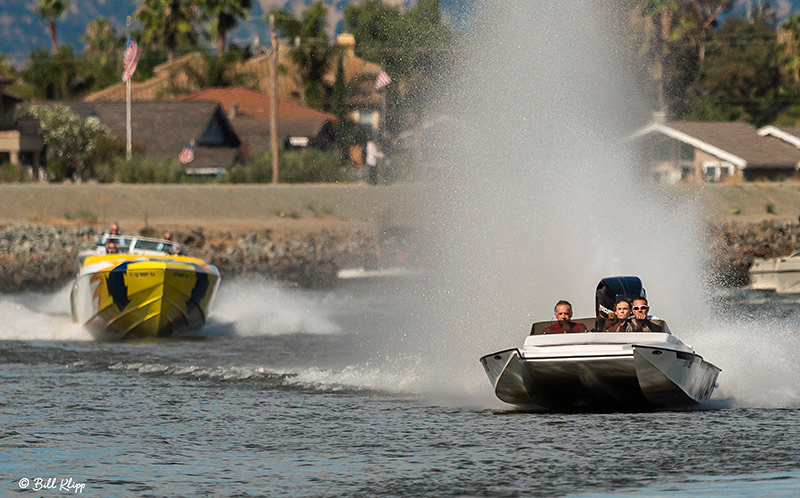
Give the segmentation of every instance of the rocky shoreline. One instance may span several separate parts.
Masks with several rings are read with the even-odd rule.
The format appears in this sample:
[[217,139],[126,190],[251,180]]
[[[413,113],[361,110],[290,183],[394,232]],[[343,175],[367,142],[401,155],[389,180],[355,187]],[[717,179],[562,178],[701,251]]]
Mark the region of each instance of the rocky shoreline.
[[800,248],[800,226],[797,222],[779,221],[762,221],[757,223],[745,223],[729,222],[709,224],[708,229],[710,252],[709,267],[713,273],[712,277],[716,283],[727,286],[740,287],[749,284],[749,270],[754,258],[771,258],[791,254]]
[[[310,288],[328,287],[334,284],[337,271],[342,268],[371,266],[406,243],[407,233],[398,228],[376,228],[352,227],[324,228],[289,236],[278,236],[268,229],[244,233],[206,230],[200,227],[181,232],[174,232],[175,238],[187,248],[190,254],[217,266],[224,277],[257,275]],[[93,246],[106,227],[93,225],[0,224],[0,292],[52,291],[72,280],[78,269],[76,258],[79,251]],[[787,255],[800,248],[800,227],[797,223],[782,221],[763,221],[756,223],[709,223],[708,228],[710,277],[718,284],[738,287],[749,283],[748,269],[754,258]],[[151,228],[141,230],[140,235],[159,236],[162,231]]]
[[[387,239],[381,231],[364,228],[338,228],[307,232],[290,238],[274,236],[271,229],[247,233],[219,232],[196,228],[185,232],[173,232],[175,239],[186,247],[190,255],[215,265],[226,278],[243,275],[261,275],[271,279],[294,283],[304,287],[313,288],[331,286],[339,268],[373,265]],[[0,227],[0,292],[51,291],[59,288],[73,279],[78,269],[76,256],[81,250],[92,247],[107,227],[90,225],[62,226],[34,224],[13,224]],[[152,228],[140,230],[140,235],[157,236],[164,232]]]

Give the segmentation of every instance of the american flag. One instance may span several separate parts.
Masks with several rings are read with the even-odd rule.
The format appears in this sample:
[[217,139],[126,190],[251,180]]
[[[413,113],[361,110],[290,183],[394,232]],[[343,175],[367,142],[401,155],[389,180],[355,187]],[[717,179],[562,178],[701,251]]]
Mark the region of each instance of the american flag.
[[137,66],[140,53],[139,47],[131,35],[128,35],[125,48],[123,60],[123,68],[122,81],[126,82],[130,80],[135,72]]
[[388,73],[381,67],[381,71],[378,75],[375,81],[374,88],[376,91],[380,91],[385,87],[390,84],[392,80]]
[[181,152],[178,157],[179,162],[185,165],[193,161],[195,156],[194,155],[194,141],[192,140]]

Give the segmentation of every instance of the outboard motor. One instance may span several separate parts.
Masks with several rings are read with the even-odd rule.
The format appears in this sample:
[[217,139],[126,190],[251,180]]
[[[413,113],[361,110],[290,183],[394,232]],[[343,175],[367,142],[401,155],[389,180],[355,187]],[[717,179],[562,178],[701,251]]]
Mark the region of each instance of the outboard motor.
[[620,299],[626,299],[630,301],[637,297],[646,297],[646,293],[638,276],[623,276],[621,277],[607,277],[602,279],[599,283],[596,290],[596,325],[595,330],[602,331],[606,320],[609,315],[613,314],[615,303]]

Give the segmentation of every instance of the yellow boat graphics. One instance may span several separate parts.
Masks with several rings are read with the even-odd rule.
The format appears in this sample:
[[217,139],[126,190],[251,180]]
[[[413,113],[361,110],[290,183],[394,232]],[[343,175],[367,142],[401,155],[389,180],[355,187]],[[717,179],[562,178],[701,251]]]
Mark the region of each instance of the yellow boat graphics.
[[71,298],[73,320],[107,336],[120,338],[139,337],[162,337],[186,330],[196,330],[203,326],[220,281],[218,270],[199,259],[181,256],[158,256],[115,254],[87,257],[73,286]]

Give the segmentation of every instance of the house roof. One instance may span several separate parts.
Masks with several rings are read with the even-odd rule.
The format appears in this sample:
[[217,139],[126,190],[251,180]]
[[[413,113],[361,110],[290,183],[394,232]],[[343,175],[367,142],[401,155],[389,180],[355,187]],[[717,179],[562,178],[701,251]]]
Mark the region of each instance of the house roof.
[[[187,78],[184,67],[188,66],[195,71],[202,71],[204,62],[202,55],[198,52],[194,52],[156,66],[153,70],[154,76],[145,81],[139,82],[131,82],[131,100],[137,101],[170,100],[174,98],[174,93],[170,93],[170,86],[177,86],[194,91],[200,89]],[[351,93],[346,99],[348,105],[354,106],[377,107],[381,105],[381,94],[374,90],[374,79],[380,71],[380,66],[351,54],[345,53],[343,62],[346,82],[351,87]],[[278,96],[280,100],[299,103],[303,101],[305,93],[300,69],[291,56],[292,47],[281,44],[278,56]],[[269,93],[270,77],[270,55],[259,55],[233,66],[233,71],[250,78],[259,92]],[[120,82],[90,94],[83,99],[88,102],[99,101],[126,101],[126,85]],[[339,58],[332,58],[325,70],[323,80],[330,86],[334,84]]]
[[[143,145],[146,155],[176,157],[191,140],[195,140],[195,160],[187,165],[188,169],[224,167],[233,161],[242,142],[217,103],[207,102],[133,102],[131,112],[132,136],[133,142]],[[126,117],[125,102],[47,102],[42,104],[46,105],[63,104],[84,119],[95,115],[115,136],[126,137]]]
[[743,122],[703,122],[676,121],[664,123],[653,123],[635,133],[633,137],[639,137],[655,133],[659,133],[689,144],[705,152],[735,165],[740,168],[796,168],[800,162],[800,149],[784,141],[768,136],[761,135],[754,126]]
[[[229,114],[234,104],[238,107],[237,113],[265,119],[269,119],[270,107],[270,98],[264,93],[240,87],[225,87],[223,88],[212,88],[201,90],[192,94],[179,97],[177,101],[209,101],[219,103],[225,112]],[[279,100],[278,111],[278,118],[282,120],[290,119],[295,120],[309,119],[314,120],[328,120],[334,124],[338,124],[338,118],[332,114],[327,113],[292,102]]]
[[765,126],[758,130],[759,135],[764,136],[772,136],[788,143],[796,147],[800,148],[800,127],[790,127],[784,126],[780,127],[772,126]]
[[[131,101],[174,100],[174,93],[170,91],[171,87],[188,88],[190,92],[200,89],[185,75],[187,66],[193,71],[203,72],[204,59],[199,52],[193,52],[159,65],[153,69],[154,75],[143,82],[131,82]],[[278,75],[278,96],[282,100],[301,102],[304,95],[303,85],[296,66],[288,54],[288,47],[283,47],[278,57],[279,70]],[[251,58],[241,63],[233,65],[233,69],[236,73],[252,77],[259,90],[266,93],[268,91],[271,71],[268,54]],[[126,85],[120,82],[90,94],[83,101],[126,101]]]
[[[230,121],[238,134],[251,151],[257,149],[270,150],[270,120],[251,116],[239,116]],[[282,145],[290,137],[306,137],[313,143],[324,131],[329,130],[332,125],[330,120],[325,118],[309,119],[289,119],[280,119],[278,129],[278,140]]]

